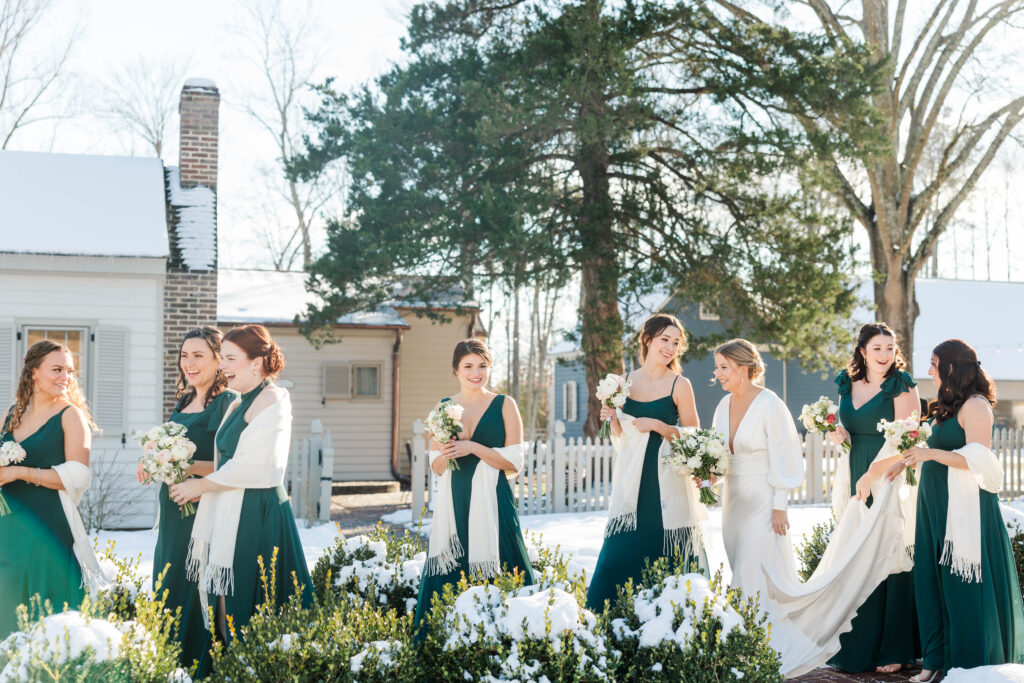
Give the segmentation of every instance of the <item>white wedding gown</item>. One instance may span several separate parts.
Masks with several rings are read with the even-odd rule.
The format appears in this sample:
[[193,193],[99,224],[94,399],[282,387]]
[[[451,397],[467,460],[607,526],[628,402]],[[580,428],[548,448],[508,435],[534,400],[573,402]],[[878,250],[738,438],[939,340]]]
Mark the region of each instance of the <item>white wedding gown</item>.
[[[736,429],[724,479],[722,527],[725,549],[732,572],[732,585],[748,597],[760,593],[760,605],[771,623],[771,646],[781,653],[783,675],[792,678],[818,667],[839,650],[839,634],[848,631],[857,609],[883,579],[898,567],[904,554],[902,540],[903,520],[897,486],[878,480],[873,487],[874,502],[871,508],[852,498],[814,575],[804,584],[798,578],[790,537],[775,534],[771,526],[772,509],[785,510],[789,490],[804,483],[804,461],[801,441],[786,403],[767,388],[756,395]],[[713,425],[728,441],[730,395],[726,395],[716,409]]]

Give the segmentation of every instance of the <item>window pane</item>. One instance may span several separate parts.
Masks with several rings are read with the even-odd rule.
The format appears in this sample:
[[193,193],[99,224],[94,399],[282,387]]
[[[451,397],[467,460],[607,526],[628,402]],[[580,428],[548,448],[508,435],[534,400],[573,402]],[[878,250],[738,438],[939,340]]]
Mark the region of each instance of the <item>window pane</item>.
[[71,352],[76,374],[81,384],[83,380],[83,366],[82,362],[85,341],[84,330],[79,329],[38,327],[26,328],[26,335],[27,341],[26,350],[36,343],[45,339],[67,346]]
[[378,379],[378,367],[374,366],[357,366],[355,369],[355,394],[359,396],[376,396],[379,394]]

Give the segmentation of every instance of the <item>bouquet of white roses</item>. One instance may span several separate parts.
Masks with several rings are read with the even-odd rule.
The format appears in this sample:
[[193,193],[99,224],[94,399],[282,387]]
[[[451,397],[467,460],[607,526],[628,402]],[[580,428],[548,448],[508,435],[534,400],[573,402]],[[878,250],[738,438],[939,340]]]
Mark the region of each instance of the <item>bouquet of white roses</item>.
[[[26,456],[26,452],[22,446],[16,442],[12,440],[3,443],[0,447],[0,467],[17,464],[23,461]],[[0,490],[0,517],[10,514],[11,510]]]
[[[838,406],[825,396],[821,396],[816,402],[803,406],[800,415],[800,420],[808,431],[821,433],[836,432],[838,424]],[[841,445],[846,451],[850,450],[851,445],[848,440],[844,440]]]
[[[887,445],[900,454],[913,447],[925,444],[931,435],[932,430],[930,424],[921,422],[918,412],[914,411],[907,418],[892,421],[880,420],[877,425],[877,431],[884,433]],[[915,487],[918,483],[912,467],[908,466],[905,471],[905,477],[907,484]]]
[[[464,408],[453,401],[447,401],[429,414],[425,426],[427,431],[437,443],[446,444],[459,433],[463,431],[464,427],[461,421]],[[455,459],[449,459],[446,465],[447,469],[460,469]]]
[[700,502],[709,505],[716,503],[718,498],[711,488],[711,475],[720,476],[724,474],[724,467],[728,451],[725,441],[721,433],[712,428],[698,429],[691,427],[683,427],[679,437],[671,442],[669,450],[661,454],[661,462],[668,465],[680,476],[695,475],[702,480],[700,491]]
[[[599,382],[595,395],[603,405],[615,409],[620,408],[624,405],[629,393],[629,389],[632,383],[617,375],[609,374]],[[608,437],[610,433],[610,418],[603,421],[598,434],[598,438],[603,439]]]
[[[143,432],[133,431],[132,436],[143,447],[143,454],[140,458],[142,469],[148,479],[169,485],[180,483],[186,480],[189,476],[196,447],[194,443],[186,437],[187,428],[183,425],[173,422],[167,422]],[[182,516],[186,517],[195,514],[196,508],[190,500],[182,506]]]

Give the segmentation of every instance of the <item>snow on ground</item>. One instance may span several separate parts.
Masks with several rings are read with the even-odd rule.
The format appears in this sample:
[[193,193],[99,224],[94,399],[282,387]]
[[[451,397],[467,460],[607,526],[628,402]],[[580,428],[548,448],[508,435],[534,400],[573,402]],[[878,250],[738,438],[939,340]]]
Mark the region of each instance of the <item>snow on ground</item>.
[[[115,552],[118,556],[131,558],[141,555],[140,574],[146,577],[145,586],[149,584],[153,569],[153,553],[158,535],[155,529],[139,531],[101,531],[93,536],[102,551],[111,539],[116,543]],[[316,562],[323,552],[332,547],[340,533],[338,525],[332,522],[304,528],[300,521],[298,530],[308,568],[311,572]]]
[[980,667],[969,669],[956,668],[949,671],[948,675],[943,679],[943,683],[1024,683],[1024,665],[1018,664],[1005,664]]

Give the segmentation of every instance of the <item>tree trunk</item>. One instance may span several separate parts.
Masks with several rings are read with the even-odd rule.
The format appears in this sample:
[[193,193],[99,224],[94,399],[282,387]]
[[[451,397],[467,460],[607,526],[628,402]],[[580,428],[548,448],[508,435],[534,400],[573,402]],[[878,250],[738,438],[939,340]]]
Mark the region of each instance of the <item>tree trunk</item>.
[[520,325],[520,310],[518,277],[513,287],[514,303],[514,312],[512,338],[511,340],[512,348],[512,382],[511,393],[514,399],[519,403],[520,397],[520,351],[519,347]]
[[916,274],[904,271],[899,254],[894,254],[882,270],[875,263],[875,270],[886,273],[885,279],[874,283],[874,294],[879,320],[886,322],[896,333],[899,345],[907,362],[907,371],[913,373],[914,324],[919,313],[919,309],[915,293]]

